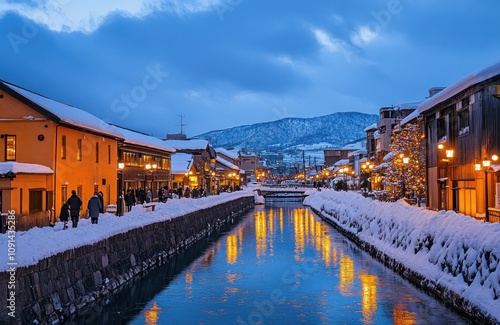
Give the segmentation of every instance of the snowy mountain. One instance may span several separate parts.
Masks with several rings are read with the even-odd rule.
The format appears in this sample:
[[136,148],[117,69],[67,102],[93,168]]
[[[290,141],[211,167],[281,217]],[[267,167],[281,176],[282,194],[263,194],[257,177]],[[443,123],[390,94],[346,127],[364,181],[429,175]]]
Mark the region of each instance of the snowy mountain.
[[360,113],[356,112],[341,112],[313,118],[287,118],[275,121],[241,126],[228,129],[212,131],[195,137],[210,140],[214,147],[224,147],[245,148],[250,151],[275,151],[290,152],[304,150],[321,150],[326,148],[341,147],[350,142],[367,137],[364,128],[378,121],[378,115]]

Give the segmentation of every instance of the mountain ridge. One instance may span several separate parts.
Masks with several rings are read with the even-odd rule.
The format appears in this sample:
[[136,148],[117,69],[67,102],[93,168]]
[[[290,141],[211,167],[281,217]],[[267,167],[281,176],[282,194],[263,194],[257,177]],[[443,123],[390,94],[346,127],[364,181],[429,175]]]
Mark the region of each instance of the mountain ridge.
[[278,120],[239,126],[226,129],[210,131],[194,137],[209,140],[214,147],[237,148],[245,148],[250,151],[293,151],[295,146],[313,145],[324,143],[323,147],[341,147],[348,143],[366,136],[364,128],[378,121],[378,115],[355,112],[337,112],[330,114],[311,118],[289,117]]

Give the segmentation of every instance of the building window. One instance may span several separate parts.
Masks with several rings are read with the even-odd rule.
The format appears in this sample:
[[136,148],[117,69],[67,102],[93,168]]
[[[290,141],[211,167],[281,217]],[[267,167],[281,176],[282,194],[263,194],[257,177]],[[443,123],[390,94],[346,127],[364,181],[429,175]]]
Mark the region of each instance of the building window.
[[61,159],[66,159],[66,136],[62,136],[61,143]]
[[459,131],[458,135],[460,135],[467,134],[469,131],[470,122],[469,121],[469,107],[458,112],[458,123]]
[[111,164],[111,145],[108,145],[107,156],[108,164]]
[[16,159],[16,136],[14,135],[6,135],[6,160],[9,161],[15,161]]
[[61,203],[62,205],[66,203],[68,199],[67,185],[65,184],[63,185],[62,186],[61,191],[62,203]]
[[77,161],[81,161],[82,159],[82,139],[78,139],[77,142]]
[[43,211],[42,210],[42,197],[43,191],[41,190],[29,190],[29,213],[34,213]]
[[469,133],[470,120],[469,122],[470,100],[470,99],[471,98],[467,97],[458,103],[457,102],[458,120],[458,136]]
[[99,142],[96,142],[95,149],[96,163],[99,163]]

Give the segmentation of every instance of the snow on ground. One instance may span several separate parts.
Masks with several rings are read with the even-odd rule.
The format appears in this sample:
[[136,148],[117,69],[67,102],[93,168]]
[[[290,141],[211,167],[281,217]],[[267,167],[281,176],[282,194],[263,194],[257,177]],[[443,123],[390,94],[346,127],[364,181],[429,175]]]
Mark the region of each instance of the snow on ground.
[[478,306],[500,321],[500,223],[481,223],[470,217],[451,211],[441,211],[437,212],[409,205],[401,200],[395,203],[379,202],[362,196],[354,192],[338,192],[331,190],[309,190],[303,203],[321,212],[323,216],[332,219],[341,227],[355,234],[362,240],[375,246],[378,250],[395,259],[410,269],[419,273],[428,279],[446,287]]
[[[9,263],[17,263],[17,268],[36,264],[42,259],[70,249],[95,243],[111,236],[150,224],[174,218],[199,210],[204,209],[243,197],[251,197],[255,194],[250,190],[243,190],[231,193],[223,193],[198,199],[170,199],[165,203],[157,203],[155,211],[148,211],[140,205],[134,206],[131,212],[125,212],[124,216],[118,217],[110,213],[101,214],[97,225],[91,224],[90,219],[80,219],[77,228],[72,228],[72,222],[68,222],[69,229],[63,230],[63,223],[59,221],[54,227],[33,228],[27,231],[19,231],[15,233],[15,261],[9,260]],[[0,235],[0,272],[8,270],[7,260],[8,256],[9,232]]]
[[[469,217],[450,211],[442,211],[436,212],[408,205],[403,201],[388,203],[371,200],[353,192],[336,192],[332,190],[318,191],[314,189],[306,192],[307,197],[303,203],[323,213],[324,216],[337,220],[341,227],[356,234],[360,239],[373,245],[379,250],[434,282],[446,286],[500,320],[500,224],[489,224],[481,223]],[[74,248],[95,243],[113,235],[126,232],[131,229],[177,217],[242,197],[251,197],[259,186],[251,186],[245,190],[197,199],[170,199],[165,203],[157,203],[155,212],[148,212],[141,206],[135,206],[132,211],[120,217],[107,213],[100,215],[98,225],[91,224],[89,219],[81,219],[77,228],[70,228],[62,231],[62,223],[58,221],[54,227],[34,228],[27,231],[15,232],[15,262],[18,267],[33,265],[43,258]],[[0,234],[0,271],[7,271],[7,250],[9,239],[8,234]]]

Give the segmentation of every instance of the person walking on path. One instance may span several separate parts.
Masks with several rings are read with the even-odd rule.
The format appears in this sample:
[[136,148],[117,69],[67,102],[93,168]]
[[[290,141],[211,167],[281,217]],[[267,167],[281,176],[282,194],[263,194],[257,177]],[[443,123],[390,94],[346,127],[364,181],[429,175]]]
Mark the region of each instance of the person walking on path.
[[66,203],[64,203],[61,208],[60,215],[60,220],[64,223],[63,230],[67,229],[67,225],[69,217],[70,217],[69,208],[68,204]]
[[70,198],[67,200],[66,204],[69,206],[71,219],[72,221],[72,228],[76,228],[78,224],[80,213],[80,209],[82,205],[82,202],[80,198],[76,195],[76,191],[72,189],[72,194]]
[[99,200],[101,204],[100,213],[104,213],[104,205],[103,192],[101,191],[99,191],[97,195],[98,195]]
[[133,206],[135,202],[135,198],[134,194],[132,190],[129,190],[127,194],[125,196],[125,200],[127,207],[127,212],[130,212],[132,210],[132,206]]
[[88,203],[87,208],[89,212],[89,216],[91,219],[91,223],[93,224],[97,224],[100,211],[102,208],[102,206],[98,196],[98,193],[94,193],[94,195],[89,199]]

